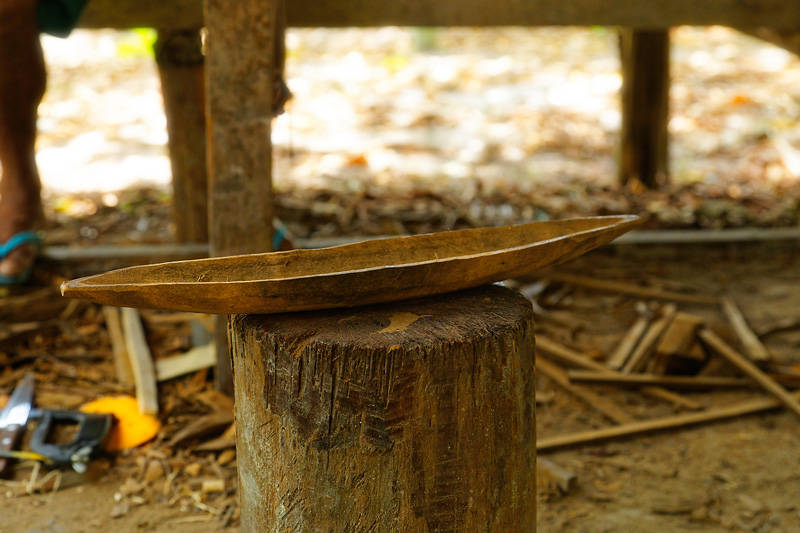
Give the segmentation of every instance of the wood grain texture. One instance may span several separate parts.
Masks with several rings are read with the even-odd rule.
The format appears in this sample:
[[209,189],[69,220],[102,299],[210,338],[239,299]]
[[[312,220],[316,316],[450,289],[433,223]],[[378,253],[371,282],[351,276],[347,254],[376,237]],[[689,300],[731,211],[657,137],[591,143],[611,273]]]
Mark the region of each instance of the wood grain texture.
[[370,241],[318,250],[302,250],[168,263],[129,268],[68,282],[61,287],[64,295],[110,304],[223,314],[242,313],[268,313],[361,305],[449,292],[518,276],[545,266],[571,259],[612,240],[638,223],[638,218],[631,216],[581,218],[492,228],[482,228]]
[[[235,316],[231,324],[236,400],[237,439],[243,531],[494,531],[527,532],[535,530],[535,452],[533,323],[530,303],[518,294],[496,285],[441,296],[349,310],[318,311],[292,314]],[[413,313],[421,318],[400,329],[381,333],[398,313]]]
[[204,67],[200,31],[196,29],[183,30],[159,30],[155,48],[155,54],[161,85],[167,124],[173,191],[173,217],[175,221],[177,240],[181,242],[208,242],[208,216],[206,158],[205,90]]
[[[661,28],[682,25],[726,25],[745,28],[761,26],[794,30],[800,27],[800,15],[795,4],[781,0],[656,0],[649,2],[626,0],[599,2],[595,0],[571,0],[560,2],[537,0],[522,2],[511,0],[490,3],[486,0],[402,0],[391,2],[371,2],[367,0],[294,0],[289,3],[288,17],[290,26],[327,27],[404,25],[413,26],[597,25]],[[203,25],[202,0],[139,0],[135,2],[114,0],[91,0],[80,23],[83,27],[118,27],[197,28]]]

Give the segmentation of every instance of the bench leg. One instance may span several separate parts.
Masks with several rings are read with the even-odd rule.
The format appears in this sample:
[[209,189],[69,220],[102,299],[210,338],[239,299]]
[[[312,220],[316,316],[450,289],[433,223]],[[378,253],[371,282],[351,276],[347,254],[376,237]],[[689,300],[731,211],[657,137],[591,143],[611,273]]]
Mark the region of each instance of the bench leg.
[[155,49],[166,113],[173,186],[173,207],[177,241],[182,242],[208,242],[206,151],[204,104],[205,97],[204,65],[199,28],[184,30],[159,30]]
[[648,188],[653,188],[666,183],[668,176],[668,128],[669,70],[669,41],[668,30],[645,30],[627,28],[620,30],[620,48],[623,77],[622,94],[622,118],[619,160],[619,181],[625,185],[642,185]]

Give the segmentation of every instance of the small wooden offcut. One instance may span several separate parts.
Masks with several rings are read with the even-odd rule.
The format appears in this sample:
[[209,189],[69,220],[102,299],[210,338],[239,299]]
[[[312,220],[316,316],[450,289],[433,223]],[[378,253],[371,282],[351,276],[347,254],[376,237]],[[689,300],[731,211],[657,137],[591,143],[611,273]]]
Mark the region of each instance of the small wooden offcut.
[[274,315],[237,315],[229,323],[233,358],[242,525],[242,531],[482,531],[535,532],[536,483],[533,319],[531,305],[525,298],[500,286],[488,286],[426,298],[366,307]]

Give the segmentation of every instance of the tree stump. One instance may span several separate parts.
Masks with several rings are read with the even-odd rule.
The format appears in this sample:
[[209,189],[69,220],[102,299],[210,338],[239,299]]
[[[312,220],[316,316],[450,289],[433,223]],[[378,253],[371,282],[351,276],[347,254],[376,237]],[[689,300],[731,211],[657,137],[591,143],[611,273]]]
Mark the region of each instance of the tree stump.
[[519,294],[497,285],[427,298],[366,307],[274,315],[239,315],[231,318],[230,333],[234,372],[242,525],[242,531],[381,531],[470,532],[477,531],[530,532],[535,530],[536,485],[535,481],[534,344],[531,304]]

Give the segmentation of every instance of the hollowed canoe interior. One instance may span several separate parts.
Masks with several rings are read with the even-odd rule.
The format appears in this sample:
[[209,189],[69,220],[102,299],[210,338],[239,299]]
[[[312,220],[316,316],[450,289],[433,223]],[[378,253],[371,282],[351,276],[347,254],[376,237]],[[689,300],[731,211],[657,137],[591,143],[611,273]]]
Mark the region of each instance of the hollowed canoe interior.
[[580,218],[532,223],[501,228],[483,228],[443,232],[386,240],[375,240],[328,248],[181,261],[125,268],[83,279],[80,283],[86,286],[173,283],[200,283],[281,279],[367,269],[390,265],[414,264],[425,261],[440,260],[526,246],[534,243],[594,230],[610,229],[633,221],[636,217],[622,216]]

